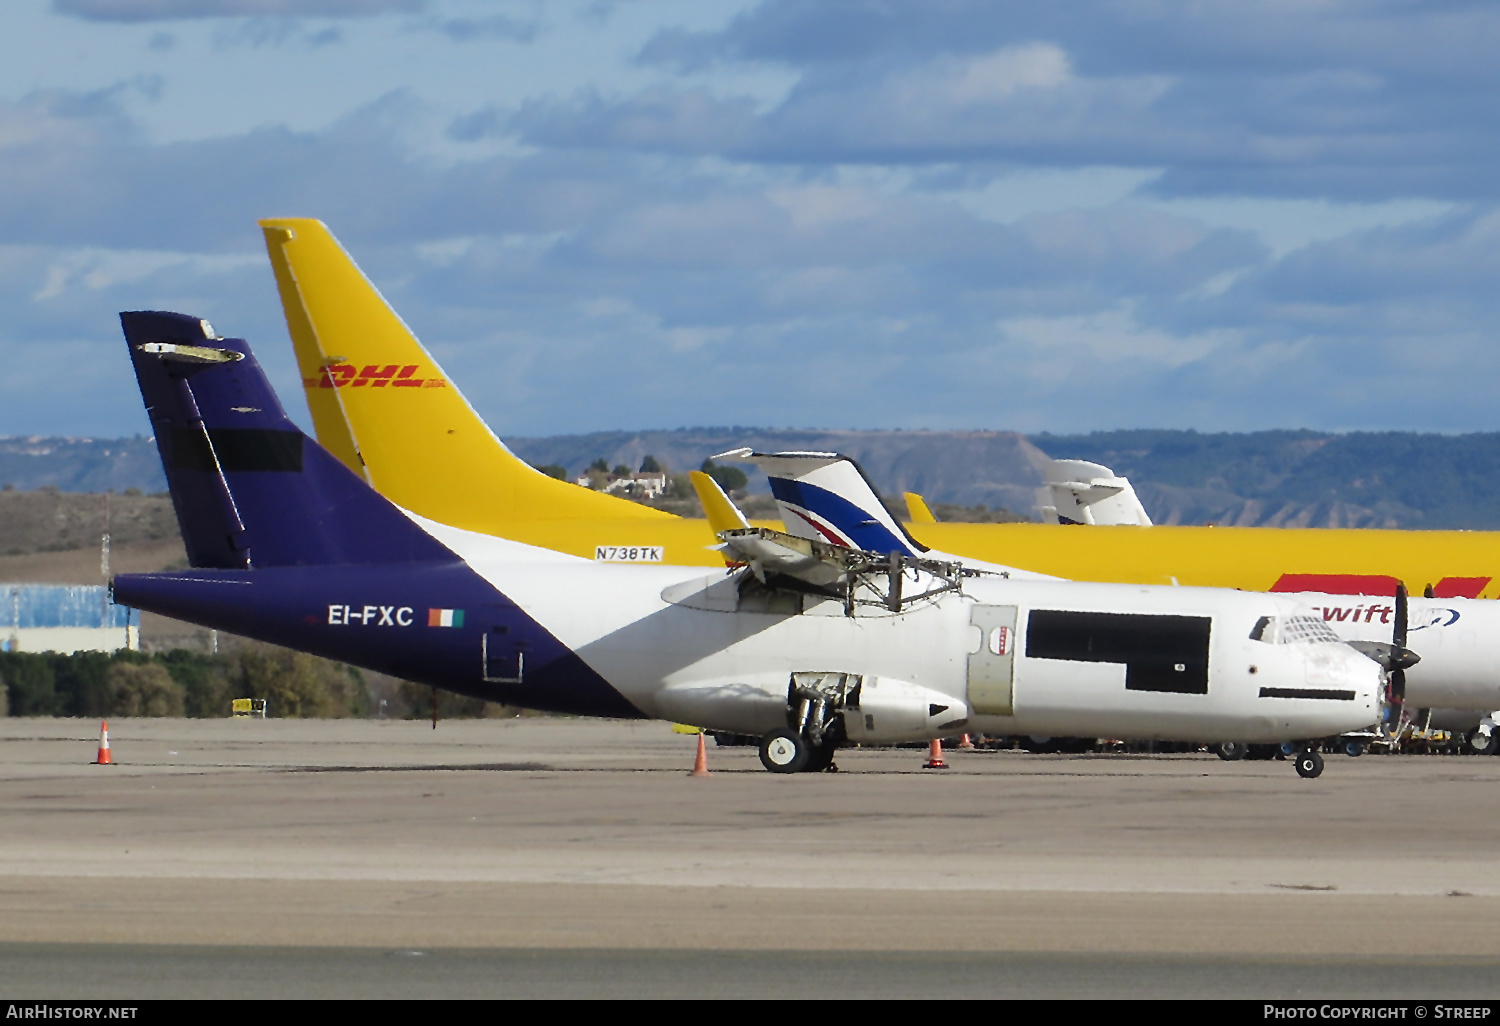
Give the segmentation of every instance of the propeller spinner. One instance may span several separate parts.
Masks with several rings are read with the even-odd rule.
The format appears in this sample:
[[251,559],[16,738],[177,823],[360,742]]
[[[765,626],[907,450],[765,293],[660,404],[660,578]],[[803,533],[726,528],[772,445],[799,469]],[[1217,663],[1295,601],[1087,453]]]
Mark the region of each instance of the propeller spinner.
[[1374,642],[1350,642],[1352,646],[1380,664],[1387,672],[1387,705],[1396,714],[1391,718],[1398,723],[1403,715],[1406,686],[1406,670],[1420,661],[1420,656],[1406,647],[1408,631],[1408,592],[1403,582],[1398,584],[1395,595],[1392,640],[1390,644]]

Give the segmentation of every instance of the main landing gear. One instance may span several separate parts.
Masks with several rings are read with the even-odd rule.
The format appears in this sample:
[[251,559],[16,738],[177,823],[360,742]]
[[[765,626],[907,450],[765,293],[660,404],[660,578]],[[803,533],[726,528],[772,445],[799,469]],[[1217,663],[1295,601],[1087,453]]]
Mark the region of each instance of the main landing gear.
[[837,745],[833,737],[825,736],[821,744],[816,744],[802,733],[789,728],[780,728],[767,733],[760,741],[760,759],[766,769],[774,773],[821,772],[838,772],[834,761]]

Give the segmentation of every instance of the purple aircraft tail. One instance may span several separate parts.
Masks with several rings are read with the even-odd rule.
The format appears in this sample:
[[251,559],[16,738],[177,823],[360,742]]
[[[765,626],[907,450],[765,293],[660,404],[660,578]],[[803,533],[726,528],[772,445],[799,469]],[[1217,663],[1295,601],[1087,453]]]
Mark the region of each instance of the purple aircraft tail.
[[205,320],[169,312],[124,312],[120,316],[139,386],[149,414],[192,567],[238,569],[279,566],[386,563],[453,559],[457,558],[290,421],[245,340],[218,338]]

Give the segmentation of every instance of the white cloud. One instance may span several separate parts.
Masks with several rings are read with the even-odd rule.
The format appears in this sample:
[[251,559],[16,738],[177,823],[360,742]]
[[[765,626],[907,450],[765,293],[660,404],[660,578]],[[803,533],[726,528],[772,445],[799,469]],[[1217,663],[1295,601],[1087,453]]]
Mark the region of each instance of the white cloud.
[[168,268],[181,268],[196,276],[226,274],[261,265],[265,257],[259,253],[210,255],[139,250],[112,250],[84,248],[56,253],[46,265],[45,281],[31,299],[38,302],[55,298],[80,289],[94,291],[146,279]]
[[90,20],[128,22],[186,19],[233,18],[265,16],[296,17],[362,17],[394,12],[420,11],[426,0],[53,0],[53,8],[60,13]]
[[[0,431],[108,432],[109,418],[134,426],[139,404],[115,374],[118,309],[177,306],[251,339],[280,382],[296,378],[254,218],[285,213],[323,218],[498,430],[514,434],[720,422],[1087,429],[1145,423],[1214,428],[1294,424],[1484,428],[1492,425],[1500,242],[1492,169],[1500,137],[1487,108],[1500,73],[1477,57],[1500,19],[1483,8],[1179,3],[1050,5],[959,0],[923,7],[853,0],[526,6],[431,0],[420,15],[338,20],[341,43],[294,62],[270,47],[214,49],[215,33],[246,22],[178,19],[168,62],[150,41],[164,26],[44,16],[35,0],[0,35],[0,355],[25,363],[27,389],[3,386]],[[495,15],[505,18],[459,42],[431,28]],[[829,404],[827,382],[897,402]],[[90,376],[70,373],[76,353],[93,353]],[[118,85],[150,71],[161,89]]]
[[1241,333],[1221,330],[1186,335],[1175,334],[1141,324],[1131,303],[1123,303],[1115,308],[1080,316],[1013,318],[998,323],[1008,350],[1025,355],[1046,368],[1045,377],[1059,387],[1078,371],[1081,364],[1098,362],[1113,363],[1152,364],[1173,369],[1206,358],[1214,352],[1242,341]]
[[945,69],[945,92],[949,100],[960,105],[1003,102],[1020,90],[1057,88],[1073,78],[1071,63],[1066,53],[1054,44],[1034,43],[1020,47],[1007,47],[983,56],[954,61]]

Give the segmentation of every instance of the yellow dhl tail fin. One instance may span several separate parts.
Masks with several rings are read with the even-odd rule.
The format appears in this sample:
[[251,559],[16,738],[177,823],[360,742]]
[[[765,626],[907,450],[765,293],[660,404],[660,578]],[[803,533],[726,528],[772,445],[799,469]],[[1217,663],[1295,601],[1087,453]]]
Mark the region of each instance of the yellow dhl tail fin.
[[919,493],[905,492],[904,496],[911,523],[938,523],[937,519]]
[[693,470],[690,474],[691,481],[706,515],[711,529],[716,536],[724,531],[750,528],[750,524],[713,478],[704,472]]
[[279,218],[260,221],[319,441],[390,500],[429,519],[468,530],[503,535],[513,521],[675,519],[669,514],[546,476],[519,459],[502,444],[323,224],[313,219]]
[[[710,529],[716,537],[726,531],[751,528],[751,525],[739,509],[710,475],[701,471],[692,471],[689,476],[709,524]],[[726,553],[724,559],[726,565],[736,566],[735,560]]]

